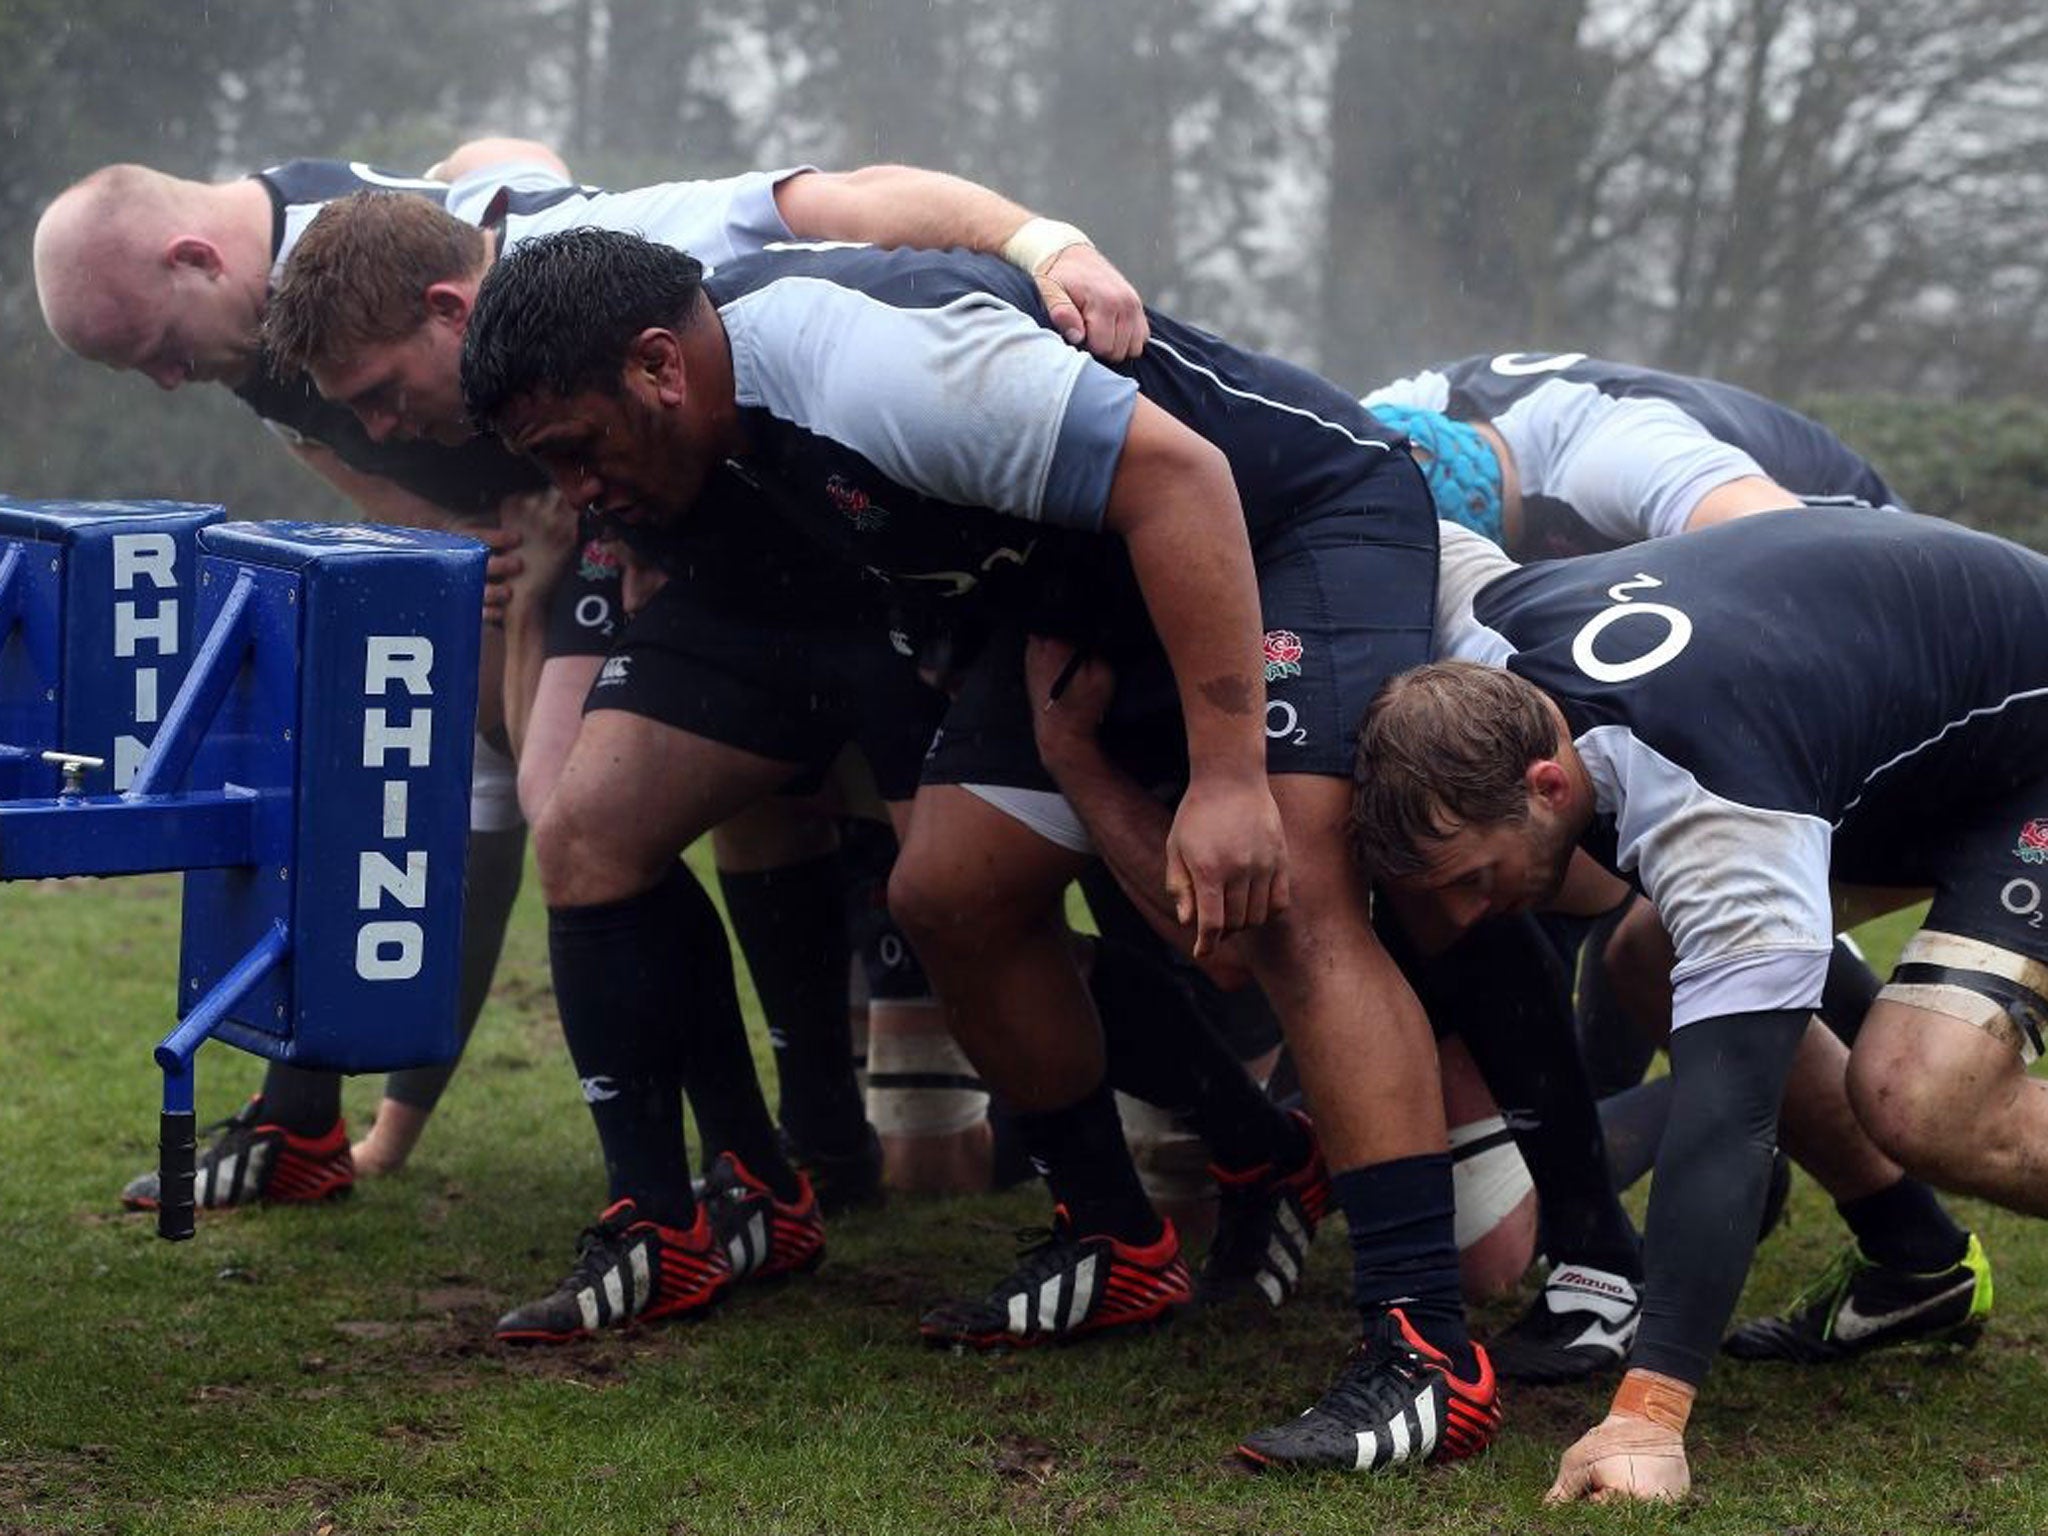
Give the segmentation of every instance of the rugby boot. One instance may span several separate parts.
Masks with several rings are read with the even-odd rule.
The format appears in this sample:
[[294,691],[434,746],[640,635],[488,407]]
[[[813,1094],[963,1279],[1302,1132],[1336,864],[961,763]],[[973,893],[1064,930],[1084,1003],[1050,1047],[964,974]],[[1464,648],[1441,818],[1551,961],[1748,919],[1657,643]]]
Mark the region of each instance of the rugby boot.
[[1961,1260],[1945,1269],[1919,1274],[1874,1263],[1853,1242],[1778,1316],[1754,1320],[1737,1327],[1722,1344],[1725,1353],[1743,1360],[1783,1360],[1803,1364],[1826,1363],[1909,1341],[1943,1343],[1966,1347],[1976,1342],[1993,1305],[1993,1278],[1988,1256],[1973,1232]]
[[1297,1418],[1253,1434],[1237,1447],[1238,1457],[1255,1468],[1377,1471],[1427,1461],[1448,1461],[1476,1455],[1489,1446],[1502,1421],[1495,1375],[1485,1349],[1472,1345],[1477,1367],[1473,1380],[1458,1379],[1447,1356],[1423,1340],[1398,1307],[1383,1314],[1375,1328],[1356,1347],[1334,1386],[1313,1406]]
[[[220,1133],[195,1159],[194,1199],[200,1209],[217,1209],[260,1203],[309,1203],[346,1197],[356,1178],[346,1125],[339,1118],[321,1136],[305,1136],[264,1120],[261,1095],[253,1097],[234,1115],[206,1128],[206,1134]],[[123,1208],[140,1211],[157,1210],[161,1199],[158,1171],[152,1170],[133,1178],[119,1196]]]
[[579,1236],[577,1260],[567,1276],[549,1294],[504,1314],[494,1328],[499,1341],[524,1344],[563,1343],[590,1336],[601,1329],[700,1314],[722,1298],[732,1279],[727,1251],[715,1235],[707,1208],[699,1205],[692,1226],[684,1231],[641,1218],[632,1199],[615,1202]]
[[1523,1315],[1494,1341],[1491,1350],[1494,1367],[1502,1380],[1536,1383],[1566,1382],[1621,1368],[1639,1326],[1642,1302],[1640,1285],[1624,1276],[1585,1265],[1561,1264],[1552,1270],[1542,1291]]
[[1219,1193],[1217,1231],[1200,1269],[1197,1290],[1204,1303],[1220,1302],[1247,1291],[1257,1291],[1273,1308],[1283,1305],[1299,1288],[1309,1245],[1331,1202],[1329,1172],[1307,1117],[1299,1111],[1290,1112],[1306,1137],[1307,1152],[1292,1168],[1282,1169],[1269,1162],[1249,1170],[1234,1171],[1210,1165]]
[[820,1201],[806,1175],[798,1171],[799,1197],[791,1202],[778,1201],[766,1185],[754,1177],[734,1153],[721,1153],[706,1175],[704,1200],[718,1242],[724,1247],[733,1280],[764,1280],[817,1267],[825,1259],[825,1234]]
[[1064,1207],[1059,1207],[1049,1232],[1031,1232],[1018,1268],[982,1298],[945,1303],[927,1312],[919,1323],[921,1336],[932,1346],[989,1350],[1071,1342],[1113,1331],[1161,1324],[1192,1300],[1192,1286],[1172,1222],[1163,1222],[1161,1235],[1148,1245],[1130,1244],[1105,1235],[1077,1237]]

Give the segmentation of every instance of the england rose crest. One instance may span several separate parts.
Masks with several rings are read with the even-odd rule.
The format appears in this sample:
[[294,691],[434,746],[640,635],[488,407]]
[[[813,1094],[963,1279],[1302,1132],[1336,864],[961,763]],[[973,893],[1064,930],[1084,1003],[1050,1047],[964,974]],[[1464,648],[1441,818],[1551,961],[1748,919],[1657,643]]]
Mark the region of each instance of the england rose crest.
[[2048,864],[2048,820],[2032,819],[2024,824],[2019,833],[2013,854],[2022,861],[2034,865]]
[[835,474],[828,479],[824,488],[827,496],[840,513],[859,531],[869,531],[880,526],[887,518],[886,510],[874,504],[866,492],[853,484],[843,476]]
[[1266,632],[1263,642],[1265,680],[1270,683],[1286,678],[1299,676],[1301,672],[1300,659],[1303,654],[1303,645],[1298,635],[1285,629]]
[[578,574],[580,579],[587,581],[602,581],[619,577],[622,572],[622,564],[615,545],[609,540],[588,540],[580,551]]

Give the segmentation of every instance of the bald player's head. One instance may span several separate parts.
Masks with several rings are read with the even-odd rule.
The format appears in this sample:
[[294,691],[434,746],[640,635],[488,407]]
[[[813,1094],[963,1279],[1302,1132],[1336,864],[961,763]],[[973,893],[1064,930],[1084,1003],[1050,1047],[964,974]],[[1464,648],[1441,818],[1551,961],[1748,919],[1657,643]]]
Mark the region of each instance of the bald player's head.
[[237,381],[246,375],[255,357],[267,273],[268,225],[266,210],[235,190],[179,180],[139,165],[112,165],[84,178],[57,197],[38,221],[34,239],[34,276],[44,318],[55,338],[70,351],[110,367],[142,372],[166,389],[194,380]]

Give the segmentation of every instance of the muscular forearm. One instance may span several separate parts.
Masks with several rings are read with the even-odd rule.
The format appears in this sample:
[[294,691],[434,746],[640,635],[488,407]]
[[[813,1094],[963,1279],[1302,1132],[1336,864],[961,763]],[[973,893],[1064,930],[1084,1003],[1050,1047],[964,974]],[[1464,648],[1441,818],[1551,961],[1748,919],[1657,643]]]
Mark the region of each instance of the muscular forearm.
[[1657,1164],[1646,1230],[1647,1283],[1643,1322],[1630,1364],[1695,1386],[1704,1378],[1746,1278],[1764,1202],[1784,1085],[1808,1018],[1804,1009],[1706,1018],[1673,1032],[1670,1048],[1675,1097]]
[[776,189],[777,204],[793,234],[806,239],[856,241],[880,245],[940,249],[956,246],[1000,254],[1005,242],[1031,216],[1029,210],[978,184],[947,174],[899,165],[879,165],[842,173],[812,172],[789,178]]
[[1139,401],[1112,486],[1104,527],[1123,537],[1153,624],[1174,671],[1187,733],[1191,778],[1264,776],[1264,684],[1258,640],[1262,627],[1257,581],[1239,499],[1224,455],[1146,401]]

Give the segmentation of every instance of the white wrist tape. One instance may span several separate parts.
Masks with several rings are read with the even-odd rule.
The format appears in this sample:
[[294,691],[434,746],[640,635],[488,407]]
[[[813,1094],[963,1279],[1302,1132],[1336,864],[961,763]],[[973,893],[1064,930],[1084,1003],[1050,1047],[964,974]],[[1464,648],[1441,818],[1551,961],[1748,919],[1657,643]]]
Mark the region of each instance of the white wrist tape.
[[1008,239],[1000,252],[1004,259],[1029,274],[1038,275],[1069,247],[1093,243],[1084,232],[1072,224],[1034,216],[1020,226]]

